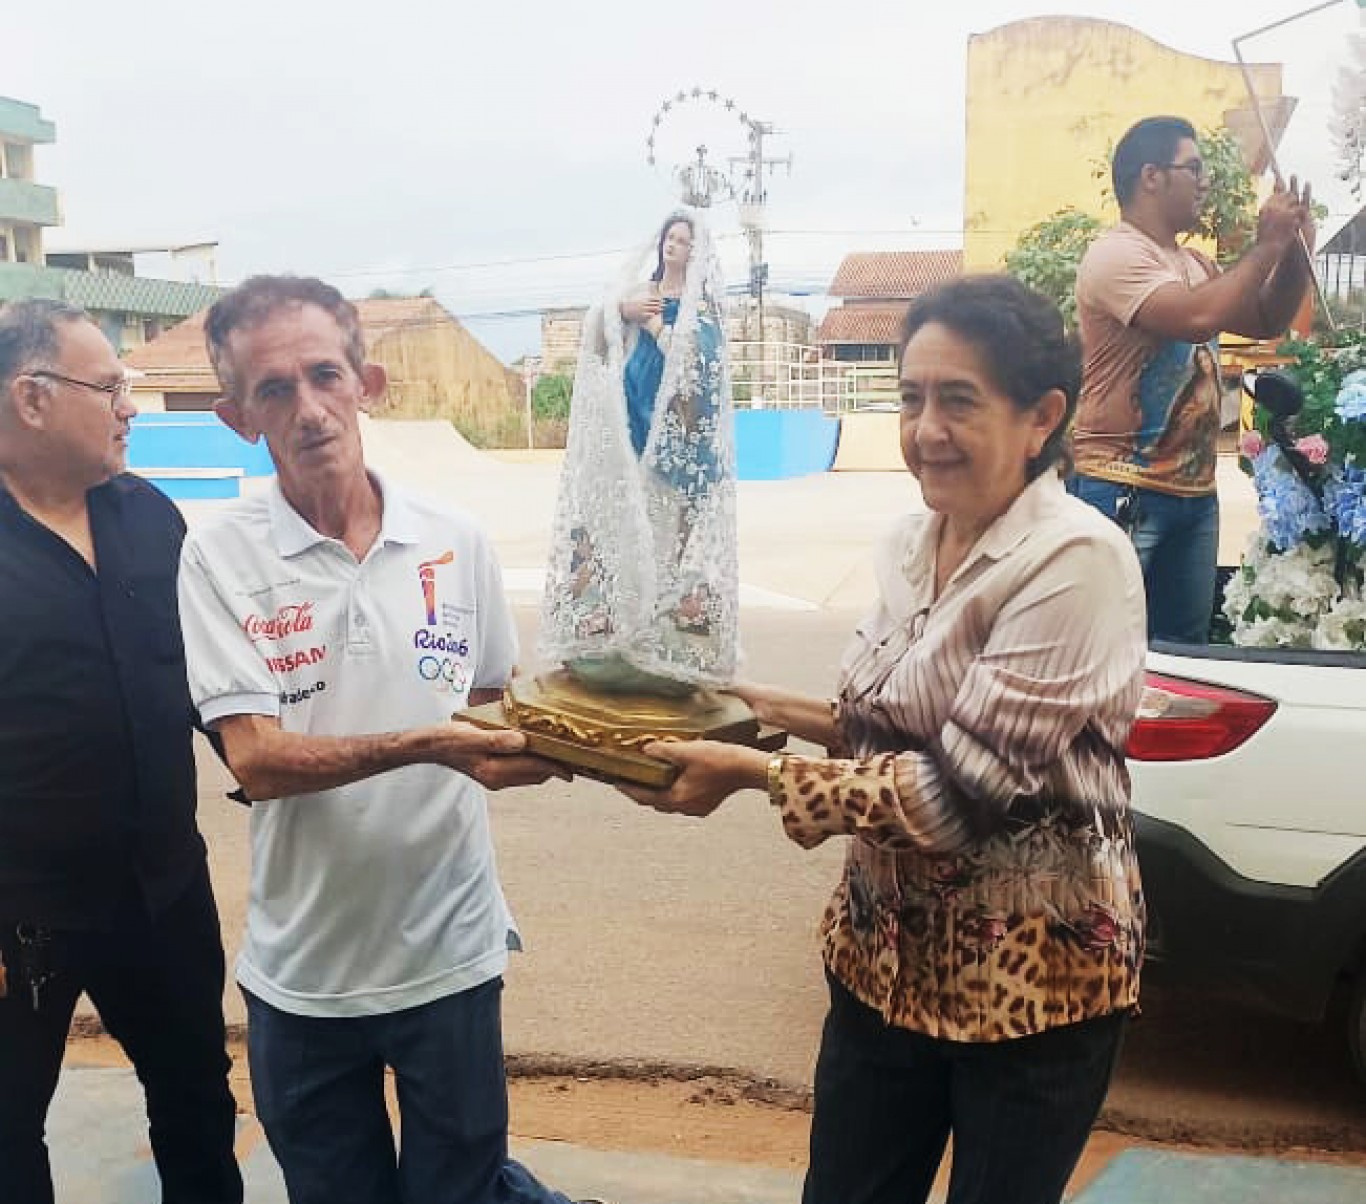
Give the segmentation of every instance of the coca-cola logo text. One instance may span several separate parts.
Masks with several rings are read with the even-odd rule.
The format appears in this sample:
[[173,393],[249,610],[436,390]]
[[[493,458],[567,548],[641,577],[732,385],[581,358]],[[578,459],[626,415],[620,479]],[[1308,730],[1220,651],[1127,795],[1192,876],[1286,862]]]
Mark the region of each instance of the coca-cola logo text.
[[266,618],[258,615],[248,615],[243,625],[245,632],[252,641],[278,641],[299,633],[311,630],[313,625],[313,602],[281,606],[274,616]]

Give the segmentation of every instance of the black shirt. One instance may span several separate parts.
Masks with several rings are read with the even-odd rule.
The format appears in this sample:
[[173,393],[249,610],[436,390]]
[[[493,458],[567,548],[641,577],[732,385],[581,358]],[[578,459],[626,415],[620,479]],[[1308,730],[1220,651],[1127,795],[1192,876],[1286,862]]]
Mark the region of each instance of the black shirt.
[[176,577],[185,524],[163,493],[125,473],[88,492],[88,508],[98,573],[65,541],[35,520],[0,486],[0,922],[28,922],[64,928],[106,927],[134,895],[154,915],[179,896],[204,858],[204,846],[195,824],[196,792],[192,722],[176,596]]

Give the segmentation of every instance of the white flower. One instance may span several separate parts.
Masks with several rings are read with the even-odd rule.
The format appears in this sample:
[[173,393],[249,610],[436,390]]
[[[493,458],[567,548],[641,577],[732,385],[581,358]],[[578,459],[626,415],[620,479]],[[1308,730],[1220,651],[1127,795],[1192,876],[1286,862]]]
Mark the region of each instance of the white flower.
[[1308,626],[1298,623],[1290,623],[1277,618],[1254,619],[1242,624],[1235,632],[1235,642],[1242,646],[1272,648],[1288,648],[1309,647],[1313,632]]
[[[1225,595],[1225,613],[1233,625],[1232,639],[1236,645],[1262,647],[1310,647],[1320,618],[1331,610],[1340,592],[1333,572],[1334,552],[1331,544],[1316,548],[1301,542],[1285,552],[1279,552],[1258,532],[1254,532],[1248,543],[1241,570],[1230,580]],[[1259,602],[1264,605],[1251,617],[1245,617],[1250,607]]]
[[1359,651],[1366,647],[1366,602],[1358,594],[1350,593],[1338,599],[1328,612],[1321,618],[1313,634],[1312,646],[1316,649],[1334,651]]

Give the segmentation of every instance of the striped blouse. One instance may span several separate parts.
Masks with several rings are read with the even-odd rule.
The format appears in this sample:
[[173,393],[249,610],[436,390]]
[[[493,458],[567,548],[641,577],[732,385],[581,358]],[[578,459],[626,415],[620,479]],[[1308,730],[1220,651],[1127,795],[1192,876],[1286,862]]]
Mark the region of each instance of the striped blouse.
[[936,599],[934,565],[942,515],[907,516],[878,551],[879,604],[845,652],[837,712],[847,759],[784,757],[774,789],[787,835],[806,848],[839,834],[852,836],[843,876],[822,922],[823,953],[831,974],[890,1024],[957,1041],[991,1042],[1103,1015],[1136,1004],[1144,937],[1144,905],[1134,849],[1124,748],[1141,694],[1146,641],[1143,581],[1134,551],[1119,527],[1067,493],[1056,474],[1045,473],[986,531]]

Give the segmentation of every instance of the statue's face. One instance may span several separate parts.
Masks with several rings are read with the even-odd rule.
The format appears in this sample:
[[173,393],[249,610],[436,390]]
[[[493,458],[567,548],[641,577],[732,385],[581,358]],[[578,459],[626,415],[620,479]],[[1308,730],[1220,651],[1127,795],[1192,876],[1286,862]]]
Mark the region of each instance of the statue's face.
[[690,258],[693,242],[692,230],[686,222],[678,221],[671,225],[665,234],[662,249],[662,255],[665,266],[684,267]]

